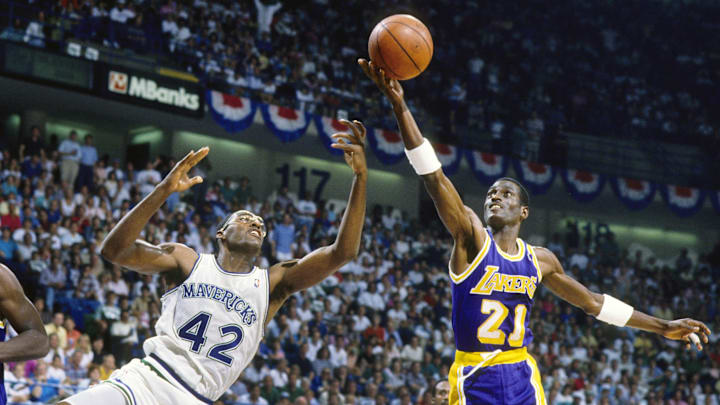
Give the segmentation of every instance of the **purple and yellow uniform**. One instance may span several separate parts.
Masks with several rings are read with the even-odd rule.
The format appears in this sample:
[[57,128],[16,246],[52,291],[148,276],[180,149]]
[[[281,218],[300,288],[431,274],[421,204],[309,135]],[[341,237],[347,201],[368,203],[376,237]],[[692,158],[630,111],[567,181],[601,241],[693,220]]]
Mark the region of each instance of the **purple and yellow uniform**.
[[492,238],[491,230],[487,230],[486,241],[473,261],[460,275],[450,274],[452,281],[452,318],[456,349],[455,361],[449,372],[450,390],[450,405],[481,404],[546,404],[539,371],[534,360],[527,352],[527,347],[532,340],[532,333],[529,327],[529,317],[535,293],[541,279],[541,272],[533,247],[517,238],[517,254],[511,256],[500,249]]
[[[4,375],[0,373],[0,405],[5,405],[7,402],[7,398],[5,385],[4,380]],[[5,322],[0,318],[0,342],[5,341],[6,333],[6,329]],[[0,371],[4,370],[3,369],[3,364],[4,363],[0,362]]]

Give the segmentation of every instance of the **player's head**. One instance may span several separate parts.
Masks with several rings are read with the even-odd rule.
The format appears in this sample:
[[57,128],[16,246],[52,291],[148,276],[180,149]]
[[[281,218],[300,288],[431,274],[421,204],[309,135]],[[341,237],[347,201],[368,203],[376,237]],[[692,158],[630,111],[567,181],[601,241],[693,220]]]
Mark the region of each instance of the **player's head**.
[[525,220],[529,214],[529,194],[522,184],[516,180],[508,177],[503,177],[494,182],[487,192],[484,207],[484,215],[485,223],[492,228],[501,228],[508,225],[518,224]]
[[447,404],[449,395],[450,387],[448,380],[439,380],[432,383],[432,401],[433,405]]
[[218,228],[216,232],[216,238],[219,246],[223,246],[232,252],[240,252],[249,253],[255,256],[259,253],[264,239],[266,235],[266,228],[263,218],[247,210],[239,210],[228,215]]

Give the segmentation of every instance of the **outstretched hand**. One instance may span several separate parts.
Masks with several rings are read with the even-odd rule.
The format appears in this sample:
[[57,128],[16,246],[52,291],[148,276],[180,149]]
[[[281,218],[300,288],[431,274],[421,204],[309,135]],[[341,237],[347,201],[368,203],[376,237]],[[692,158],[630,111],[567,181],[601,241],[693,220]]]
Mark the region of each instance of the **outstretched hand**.
[[330,147],[344,151],[344,158],[346,162],[356,174],[363,174],[367,172],[365,149],[366,129],[360,121],[356,120],[352,122],[343,119],[339,121],[351,129],[352,133],[336,133],[331,136],[335,142]]
[[403,102],[404,92],[402,87],[398,80],[388,78],[383,70],[375,65],[370,61],[361,58],[357,61],[363,71],[377,86],[388,98],[391,103],[395,106],[399,105]]
[[[702,341],[706,344],[708,343],[708,336],[711,332],[709,328],[702,322],[688,318],[687,318],[670,321],[666,329],[663,333],[663,336],[669,339],[676,340],[681,340],[686,342],[686,348],[689,349],[694,343],[698,350],[703,350]],[[694,337],[690,335],[695,335]]]
[[195,185],[203,182],[203,177],[197,176],[189,179],[188,172],[208,154],[209,150],[207,146],[195,151],[190,151],[183,159],[179,161],[162,181],[161,185],[167,188],[169,192],[181,192],[186,190]]

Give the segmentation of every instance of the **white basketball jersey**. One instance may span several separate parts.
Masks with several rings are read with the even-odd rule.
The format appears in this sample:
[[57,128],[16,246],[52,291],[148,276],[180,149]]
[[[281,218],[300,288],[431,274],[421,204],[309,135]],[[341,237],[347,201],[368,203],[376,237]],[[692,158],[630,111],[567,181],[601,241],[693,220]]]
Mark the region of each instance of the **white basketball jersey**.
[[173,384],[181,386],[203,402],[215,401],[234,383],[256,353],[263,336],[269,301],[269,283],[268,270],[255,267],[248,273],[231,273],[222,269],[212,254],[200,254],[188,278],[179,286],[167,292],[162,298],[162,313],[155,326],[157,336],[145,341],[143,348],[147,356],[146,360],[160,370]]

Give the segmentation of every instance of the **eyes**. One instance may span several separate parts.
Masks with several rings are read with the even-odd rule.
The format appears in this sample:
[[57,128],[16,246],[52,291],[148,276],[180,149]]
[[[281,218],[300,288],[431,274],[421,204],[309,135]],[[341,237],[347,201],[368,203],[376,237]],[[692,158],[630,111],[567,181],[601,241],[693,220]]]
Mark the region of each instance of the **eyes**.
[[[504,197],[511,197],[513,194],[513,192],[509,190],[504,190],[506,191],[502,191],[503,198]],[[491,197],[492,196],[498,192],[498,190],[492,189],[488,191],[487,196],[487,197]]]
[[236,217],[236,221],[237,221],[244,224],[248,224],[256,220],[257,219],[260,224],[263,234],[266,230],[266,228],[263,220],[258,217],[247,215],[241,215]]

